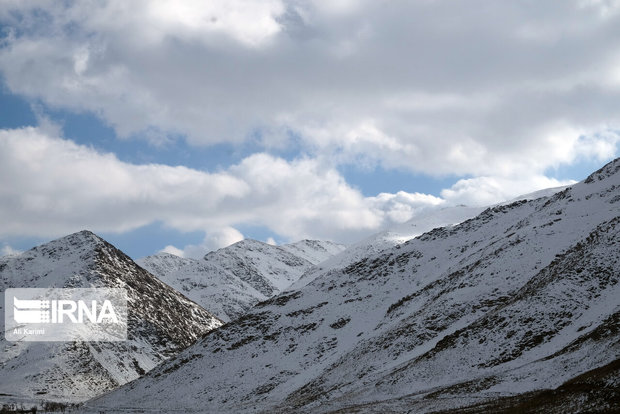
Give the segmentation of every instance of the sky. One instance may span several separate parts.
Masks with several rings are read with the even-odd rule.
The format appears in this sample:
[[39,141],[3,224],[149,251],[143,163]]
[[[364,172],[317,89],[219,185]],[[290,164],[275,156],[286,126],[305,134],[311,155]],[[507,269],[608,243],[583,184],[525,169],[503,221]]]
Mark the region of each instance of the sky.
[[487,205],[540,189],[575,183],[620,153],[620,0],[517,1],[385,0],[132,0],[83,1],[0,0],[0,254],[13,254],[40,243],[84,229],[94,231],[136,259],[162,250],[194,258],[247,237],[278,244],[309,238],[349,243],[411,219],[422,212],[458,204]]

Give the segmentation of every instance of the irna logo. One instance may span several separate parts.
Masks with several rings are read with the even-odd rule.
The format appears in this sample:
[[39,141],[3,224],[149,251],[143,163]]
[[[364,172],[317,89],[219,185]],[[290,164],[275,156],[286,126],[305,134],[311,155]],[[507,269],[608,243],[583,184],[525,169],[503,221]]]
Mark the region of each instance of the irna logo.
[[6,289],[5,294],[5,338],[10,341],[119,341],[126,340],[127,332],[127,297],[124,289],[93,288],[85,289],[28,289]]
[[111,300],[104,300],[100,306],[96,300],[91,300],[89,305],[83,300],[22,300],[15,297],[13,298],[14,312],[13,317],[16,323],[62,323],[66,322],[77,323],[83,323],[88,320],[91,323],[118,323],[118,318],[115,312]]

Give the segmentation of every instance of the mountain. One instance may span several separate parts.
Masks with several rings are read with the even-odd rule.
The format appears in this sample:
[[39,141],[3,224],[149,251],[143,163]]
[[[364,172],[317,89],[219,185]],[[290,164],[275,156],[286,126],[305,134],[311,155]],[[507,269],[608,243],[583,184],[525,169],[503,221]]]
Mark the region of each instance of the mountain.
[[257,241],[248,239],[206,255],[203,260],[183,258],[167,253],[161,253],[138,260],[140,265],[166,283],[184,294],[223,321],[228,322],[241,316],[257,303],[265,300],[277,293],[313,266],[342,251],[344,246],[325,241],[307,240],[280,246],[273,246]]
[[[156,412],[179,410],[226,413],[254,412],[343,413],[428,412],[494,404],[509,406],[511,396],[548,402],[562,395],[577,405],[577,411],[589,409],[588,400],[601,409],[618,410],[618,359],[620,348],[620,158],[580,182],[552,196],[490,208],[456,226],[433,229],[405,243],[353,263],[343,269],[326,270],[302,288],[286,292],[261,303],[239,319],[220,328],[139,379],[85,405],[85,410],[130,409]],[[598,395],[589,395],[586,384],[604,384]]]
[[288,290],[298,289],[304,286],[327,270],[343,269],[349,265],[363,259],[394,247],[435,228],[454,225],[473,217],[483,211],[485,207],[471,207],[460,205],[430,211],[419,215],[404,223],[387,230],[379,232],[353,244],[334,256],[327,259],[314,268],[310,269],[291,285]]
[[250,285],[267,297],[273,296],[286,288],[301,277],[301,275],[316,264],[321,262],[332,256],[332,252],[343,250],[342,246],[327,242],[311,241],[307,240],[286,246],[276,246],[250,239],[246,239],[229,246],[207,254],[203,259],[211,263],[215,263]]
[[294,243],[285,244],[280,247],[284,250],[306,260],[314,265],[319,264],[342,252],[346,249],[346,246],[327,241],[317,240],[311,240],[305,239]]
[[160,253],[138,260],[139,264],[161,280],[203,307],[224,322],[228,322],[237,318],[244,314],[255,304],[268,298],[253,287],[236,276],[230,271],[209,261],[183,258],[167,253]]
[[297,289],[304,286],[327,269],[341,269],[366,257],[377,254],[383,251],[403,243],[435,228],[451,226],[458,224],[477,215],[487,208],[508,204],[521,200],[531,200],[552,195],[568,187],[564,186],[540,190],[519,196],[509,202],[500,203],[492,206],[482,207],[475,207],[460,205],[431,210],[417,215],[404,223],[372,235],[348,247],[344,250],[323,262],[315,268],[311,269],[289,287],[291,289]]
[[[2,351],[0,358],[0,399],[8,402],[45,400],[68,402],[82,401],[112,389],[136,378],[194,342],[208,331],[221,325],[221,321],[137,265],[121,251],[89,231],[82,231],[36,247],[19,255],[0,258],[0,284],[4,290],[8,288],[79,288],[102,287],[125,288],[128,299],[128,340],[123,342],[6,342],[4,336],[0,339]],[[0,306],[4,309],[4,294]]]

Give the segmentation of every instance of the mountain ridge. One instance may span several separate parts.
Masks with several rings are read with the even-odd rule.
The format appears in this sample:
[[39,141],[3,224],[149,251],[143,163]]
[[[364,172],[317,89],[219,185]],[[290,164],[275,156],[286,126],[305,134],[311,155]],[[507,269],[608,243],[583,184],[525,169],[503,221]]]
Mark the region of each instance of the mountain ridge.
[[[347,412],[355,407],[369,407],[367,412],[399,412],[406,408],[421,412],[457,408],[518,393],[558,387],[575,376],[612,362],[620,348],[617,338],[593,334],[613,330],[613,316],[620,306],[616,299],[620,250],[618,242],[619,160],[614,160],[594,176],[549,197],[495,206],[456,226],[433,229],[407,242],[338,269],[326,270],[300,289],[290,290],[259,304],[244,317],[212,332],[177,357],[189,360],[164,376],[167,362],[142,378],[104,397],[88,402],[86,407],[156,410],[156,406],[174,409],[196,407],[223,412]],[[225,366],[226,374],[190,385],[182,379]],[[169,384],[180,382],[184,385],[171,395]],[[517,323],[502,315],[510,310],[509,314],[521,315]],[[562,286],[564,274],[573,284]],[[156,393],[170,395],[163,401]],[[586,252],[590,261],[578,256]],[[562,329],[550,329],[557,323]]]
[[[304,246],[310,246],[305,240],[292,245],[277,246],[250,239],[245,239],[227,247],[205,254],[204,260],[217,263],[222,267],[253,287],[267,297],[273,296],[286,288],[301,277],[301,275],[316,264],[309,260],[316,257],[319,252],[316,248],[316,245],[326,252],[322,257],[329,258],[331,249],[323,247],[320,242],[316,241],[313,255]],[[320,258],[317,262],[323,262]]]
[[298,242],[279,246],[274,246],[255,240],[248,239],[207,254],[203,259],[182,258],[168,253],[160,253],[140,259],[138,263],[163,281],[186,295],[206,309],[212,312],[226,323],[241,316],[257,303],[267,299],[280,291],[316,265],[342,250],[343,246],[330,242],[314,240],[302,240]]
[[[73,402],[85,400],[136,378],[194,342],[206,332],[222,324],[218,319],[137,265],[121,251],[90,231],[84,230],[41,245],[15,256],[0,259],[0,283],[3,288],[34,287],[78,288],[103,287],[126,289],[128,299],[128,340],[124,342],[7,342],[3,336],[0,341],[3,350],[0,369],[3,373],[0,388],[2,399],[33,401],[44,399],[52,401]],[[0,304],[4,308],[4,294]]]

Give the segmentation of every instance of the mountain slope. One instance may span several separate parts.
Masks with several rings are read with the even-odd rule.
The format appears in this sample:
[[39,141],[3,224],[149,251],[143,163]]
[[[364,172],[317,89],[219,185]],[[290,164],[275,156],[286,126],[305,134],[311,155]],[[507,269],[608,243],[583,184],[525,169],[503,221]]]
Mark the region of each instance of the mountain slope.
[[340,249],[339,245],[326,242],[310,241],[304,241],[294,244],[282,246],[275,246],[254,240],[246,239],[229,246],[207,254],[203,259],[208,262],[216,264],[245,282],[267,297],[271,297],[286,288],[300,278],[302,274],[319,262],[323,261]]
[[[199,410],[217,412],[428,412],[466,407],[562,386],[584,374],[613,363],[620,353],[618,322],[620,304],[620,160],[615,160],[583,181],[552,196],[493,207],[457,226],[435,229],[405,243],[363,259],[342,269],[326,270],[301,289],[288,291],[260,304],[238,320],[206,335],[203,339],[142,378],[87,404],[87,409]],[[605,380],[617,384],[620,379],[615,370]]]
[[167,284],[178,290],[226,323],[244,314],[254,305],[280,292],[282,286],[287,286],[304,272],[343,250],[344,246],[325,241],[307,240],[280,246],[273,246],[253,240],[245,240],[207,255],[203,260],[184,258],[165,253],[161,253],[138,260],[138,263]]
[[453,225],[457,224],[475,216],[485,209],[481,207],[469,207],[460,205],[431,211],[417,216],[407,222],[393,228],[372,235],[365,239],[353,244],[334,256],[327,259],[314,268],[309,270],[290,286],[289,290],[299,289],[321,274],[327,269],[342,269],[351,264],[363,259],[394,247],[435,228]]
[[182,293],[216,316],[225,323],[240,317],[255,304],[268,298],[229,271],[209,261],[182,258],[168,253],[160,253],[137,261],[140,265],[164,282]]
[[[473,207],[462,205],[458,205],[429,211],[421,214],[404,223],[372,235],[350,246],[304,274],[301,278],[290,286],[291,290],[300,288],[304,286],[327,269],[343,268],[366,257],[378,254],[383,251],[403,243],[435,228],[452,226],[474,217],[489,207]],[[494,207],[522,200],[531,200],[552,195],[568,187],[564,186],[546,189],[522,195],[508,202],[501,203],[490,207]]]
[[281,248],[297,256],[306,260],[314,265],[319,264],[344,251],[346,247],[343,245],[327,241],[317,240],[311,240],[306,239],[293,243],[282,245]]
[[620,393],[618,389],[620,385],[620,358],[606,365],[592,370],[573,378],[554,390],[539,391],[501,398],[495,400],[453,410],[443,411],[441,413],[452,413],[456,412],[466,414],[497,412],[506,412],[524,414],[532,413],[547,414],[560,414],[582,412],[614,412],[620,405]]
[[[0,394],[5,401],[30,400],[80,401],[100,394],[136,378],[189,345],[209,330],[221,325],[221,321],[135,264],[129,257],[91,232],[82,231],[34,248],[19,255],[0,259],[0,283],[3,289],[19,287],[39,288],[58,287],[70,288],[109,287],[126,289],[128,299],[128,340],[123,342],[6,342],[3,335],[0,344],[3,350],[0,362]],[[1,307],[5,308],[3,294]]]

